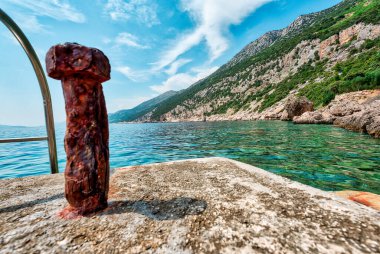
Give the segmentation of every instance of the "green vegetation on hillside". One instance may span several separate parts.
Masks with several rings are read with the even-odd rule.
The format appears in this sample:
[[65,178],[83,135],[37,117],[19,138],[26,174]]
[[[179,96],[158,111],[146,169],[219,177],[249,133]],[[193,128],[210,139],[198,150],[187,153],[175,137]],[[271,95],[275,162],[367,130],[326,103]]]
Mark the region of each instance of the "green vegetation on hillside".
[[[290,91],[307,82],[309,83],[305,88],[301,89],[299,95],[304,96],[314,102],[315,106],[322,106],[327,105],[330,101],[334,99],[336,95],[349,92],[362,90],[380,88],[380,38],[373,40],[368,40],[358,49],[354,53],[361,53],[356,56],[352,56],[349,60],[337,64],[332,71],[326,70],[327,59],[312,64],[308,63],[300,67],[298,71],[281,82],[275,85],[268,86],[256,93],[249,95],[245,100],[233,99],[219,108],[209,113],[212,114],[220,114],[225,113],[230,107],[236,111],[248,103],[254,100],[259,100],[264,99],[259,109],[260,112],[274,105],[274,104],[287,97]],[[322,81],[314,81],[318,78],[322,79]],[[370,51],[362,52],[366,50]]]
[[162,94],[154,98],[144,102],[131,109],[121,110],[115,113],[113,113],[109,114],[109,120],[111,123],[124,122],[129,122],[134,121],[139,118],[150,112],[160,103],[177,94],[178,92],[173,91],[169,91],[167,92]]
[[[338,63],[331,71],[326,70],[326,61],[319,61],[315,64],[306,64],[301,67],[297,73],[285,79],[274,87],[270,87],[270,90],[274,90],[272,93],[265,96],[259,111],[261,111],[273,105],[287,96],[291,90],[295,89],[299,85],[309,82],[309,84],[299,91],[299,96],[305,96],[312,101],[316,107],[327,105],[330,101],[334,99],[336,95],[344,93],[362,90],[380,88],[380,39],[375,40],[367,40],[360,49],[354,53],[361,53],[353,56],[345,62]],[[315,81],[318,77],[322,81]],[[369,51],[362,52],[364,49]]]
[[300,95],[304,95],[309,99],[313,101],[316,106],[322,106],[327,105],[330,101],[334,99],[336,95],[349,92],[371,89],[380,88],[380,39],[373,41],[368,41],[363,45],[362,50],[371,47],[373,48],[356,56],[352,56],[349,60],[339,63],[334,67],[332,72],[322,72],[324,79],[322,82],[318,82],[311,84],[300,90]]
[[311,26],[304,29],[298,34],[288,37],[286,37],[278,41],[271,46],[265,49],[258,54],[239,63],[224,71],[224,76],[231,76],[240,71],[245,69],[250,66],[254,65],[258,65],[275,59],[290,52],[293,49],[303,40],[308,40],[319,39],[323,40],[353,25],[361,22],[368,23],[380,23],[380,1],[376,1],[372,0],[368,5],[368,0],[347,0],[337,7],[334,7],[325,11],[322,15],[318,15],[315,23]]
[[[214,90],[214,85],[227,77],[238,77],[236,81],[228,85],[233,86],[243,80],[250,80],[251,74],[249,70],[262,64],[278,58],[290,52],[296,45],[305,40],[319,39],[323,40],[353,25],[361,22],[368,23],[380,23],[380,0],[347,0],[336,6],[311,16],[313,23],[289,34],[252,57],[243,60],[232,66],[224,65],[216,72],[173,97],[163,102],[153,111],[152,120],[160,120],[160,116],[181,105],[191,110],[193,106],[183,104],[187,100],[191,100],[196,103],[202,100],[202,102],[211,101],[216,98],[229,98],[230,100],[225,104],[213,109],[210,114],[224,113],[230,108],[236,110],[247,105],[250,101],[264,99],[261,107],[261,111],[287,96],[289,92],[297,86],[308,82],[314,82],[302,89],[301,94],[314,101],[316,105],[324,105],[333,99],[336,94],[348,91],[378,87],[378,66],[374,63],[378,60],[366,53],[362,56],[354,56],[359,52],[355,50],[351,52],[353,56],[350,60],[343,64],[341,68],[354,68],[346,74],[335,75],[334,71],[327,72],[324,70],[325,62],[317,60],[316,64],[309,63],[300,68],[298,72],[276,85],[269,85],[256,93],[242,96],[231,94],[230,89]],[[199,91],[210,88],[206,98],[201,99],[195,96]],[[362,50],[366,50],[376,46],[378,42],[367,42]],[[322,82],[318,83],[314,81],[318,77],[323,78]],[[266,94],[274,89],[271,95]],[[365,62],[362,66],[361,61]]]
[[291,90],[295,89],[298,85],[303,84],[309,80],[312,80],[318,77],[320,73],[324,71],[326,62],[326,61],[321,61],[314,65],[310,63],[304,65],[299,69],[297,73],[287,78],[283,81],[276,85],[274,92],[270,94],[265,96],[262,104],[259,111],[263,111],[265,109],[273,105],[277,102],[283,99],[288,95]]

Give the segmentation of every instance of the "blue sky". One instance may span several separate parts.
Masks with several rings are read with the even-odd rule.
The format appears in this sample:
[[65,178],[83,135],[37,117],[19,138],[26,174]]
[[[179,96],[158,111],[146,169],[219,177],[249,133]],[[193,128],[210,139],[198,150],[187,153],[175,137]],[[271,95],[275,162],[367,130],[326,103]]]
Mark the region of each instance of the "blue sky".
[[[109,57],[112,67],[111,80],[103,84],[109,113],[135,106],[144,101],[169,90],[180,90],[213,72],[236,54],[247,44],[268,31],[285,27],[300,15],[322,10],[340,2],[339,0],[320,0],[316,1],[294,0],[84,0],[80,1],[68,0],[1,0],[0,7],[18,23],[33,45],[43,65],[45,54],[52,45],[65,42],[75,42],[100,49]],[[44,125],[44,116],[42,102],[37,80],[25,53],[5,27],[0,24],[0,124],[17,125]],[[48,78],[52,97],[55,121],[62,123],[65,119],[63,96],[59,81]]]

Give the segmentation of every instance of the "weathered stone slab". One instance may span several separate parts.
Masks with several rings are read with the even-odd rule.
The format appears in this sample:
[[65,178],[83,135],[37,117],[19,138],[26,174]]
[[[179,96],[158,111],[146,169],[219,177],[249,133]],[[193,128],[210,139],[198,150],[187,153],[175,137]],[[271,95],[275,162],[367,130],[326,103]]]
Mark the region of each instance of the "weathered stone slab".
[[0,181],[0,253],[138,253],[142,252],[153,253],[337,253],[380,253],[380,213],[372,209],[338,197],[333,195],[283,178],[254,167],[227,159],[211,158],[124,168],[116,170],[111,177],[109,198],[111,207],[98,214],[73,220],[63,220],[56,215],[66,204],[63,193],[64,185],[63,175],[52,175]]

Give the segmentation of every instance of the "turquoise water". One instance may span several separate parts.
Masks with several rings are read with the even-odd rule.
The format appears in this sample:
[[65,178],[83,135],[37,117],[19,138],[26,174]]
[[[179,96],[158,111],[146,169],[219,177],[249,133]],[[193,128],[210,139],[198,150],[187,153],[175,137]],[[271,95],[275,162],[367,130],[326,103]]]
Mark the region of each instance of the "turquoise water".
[[[325,125],[295,125],[288,122],[266,121],[256,122],[172,123],[122,124],[110,124],[110,159],[111,167],[116,167],[160,162],[183,159],[216,156],[226,157],[242,161],[297,181],[325,190],[337,190],[348,189],[369,191],[380,194],[380,141],[364,135]],[[45,174],[49,174],[49,166],[46,142],[32,142],[28,143],[0,144],[0,178],[9,178]],[[44,127],[0,127],[0,138],[38,136],[45,135]],[[58,125],[57,130],[58,154],[60,171],[64,171],[65,155],[63,147],[64,125]]]

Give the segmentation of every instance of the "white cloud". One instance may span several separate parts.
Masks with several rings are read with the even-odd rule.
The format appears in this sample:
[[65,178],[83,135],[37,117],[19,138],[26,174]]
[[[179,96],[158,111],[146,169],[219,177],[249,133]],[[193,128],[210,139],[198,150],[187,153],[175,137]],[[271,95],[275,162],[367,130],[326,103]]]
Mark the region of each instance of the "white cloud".
[[152,1],[144,0],[131,0],[127,2],[123,0],[108,0],[105,6],[106,13],[110,16],[112,20],[119,21],[127,21],[132,19],[136,20],[140,23],[144,24],[149,27],[155,25],[160,24],[159,20],[156,13],[157,5],[152,3]]
[[23,15],[17,14],[13,16],[19,26],[24,30],[27,31],[34,33],[46,33],[47,31],[47,26],[45,26],[38,22],[37,17],[32,15]]
[[[143,82],[148,80],[151,76],[152,75],[157,74],[157,71],[152,69],[142,70],[135,70],[128,66],[122,65],[114,68],[116,71],[122,74],[126,77],[132,81],[137,82]],[[178,69],[182,66],[192,61],[191,59],[179,59],[171,64],[171,65],[166,71],[165,69],[165,73],[171,76],[177,73]],[[204,70],[200,70],[192,69],[193,71],[192,72],[200,73],[205,72]]]
[[165,69],[165,73],[169,75],[173,75],[176,74],[179,68],[187,64],[188,63],[192,62],[192,59],[179,59],[175,61],[174,61],[166,71]]
[[181,0],[183,10],[189,13],[196,23],[196,29],[189,33],[183,35],[178,39],[177,39],[175,44],[162,54],[161,59],[155,64],[155,68],[159,70],[167,66],[176,60],[180,56],[193,47],[199,44],[204,40],[206,42],[210,52],[210,60],[211,62],[219,57],[229,46],[228,41],[225,36],[231,25],[237,25],[241,23],[244,18],[261,6],[274,0],[188,0]]
[[132,81],[137,82],[139,82],[146,81],[148,77],[149,73],[149,71],[134,70],[128,66],[120,66],[115,68],[115,70],[119,72],[125,76]]
[[[47,29],[48,27],[39,23],[36,16],[28,15],[22,15],[16,13],[16,14],[12,15],[12,17],[24,32],[25,31],[32,33],[49,33]],[[5,37],[11,40],[13,44],[18,45],[20,45],[16,38],[15,38],[13,34],[12,34],[7,31],[8,32],[1,34]],[[40,58],[43,59],[45,58]]]
[[199,30],[196,30],[195,32],[181,36],[181,38],[177,39],[177,43],[162,55],[160,61],[154,64],[155,65],[154,69],[159,70],[167,66],[173,62],[181,55],[193,47],[201,42],[203,35]]
[[32,16],[46,16],[58,20],[66,20],[77,23],[84,23],[86,20],[85,16],[75,8],[68,3],[67,1],[63,0],[37,0],[39,1],[33,0],[4,0],[12,5],[20,7],[29,11]]
[[116,45],[125,45],[137,48],[144,49],[149,47],[142,45],[138,42],[138,38],[130,33],[122,32],[123,33],[119,33],[115,40]]
[[149,96],[139,96],[128,98],[118,98],[111,100],[108,104],[107,102],[107,107],[110,113],[111,112],[115,112],[119,110],[130,109],[144,102],[157,96],[159,95],[157,94],[153,94]]
[[149,87],[154,91],[159,93],[163,93],[172,90],[178,91],[186,88],[198,81],[208,76],[214,72],[219,68],[217,67],[210,67],[212,68],[202,69],[198,69],[194,68],[191,70],[192,74],[184,73],[182,73],[176,74],[170,77],[160,85],[152,86]]

